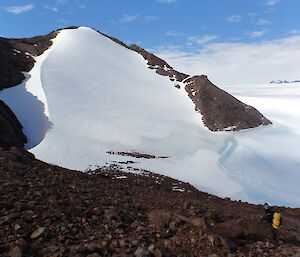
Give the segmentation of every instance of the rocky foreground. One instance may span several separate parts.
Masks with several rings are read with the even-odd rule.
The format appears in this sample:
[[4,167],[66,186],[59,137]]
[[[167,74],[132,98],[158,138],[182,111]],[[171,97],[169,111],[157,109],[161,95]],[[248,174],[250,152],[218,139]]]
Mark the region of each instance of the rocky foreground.
[[191,185],[145,171],[141,175],[124,173],[111,168],[105,168],[92,172],[85,173],[68,170],[36,160],[32,154],[13,147],[10,151],[0,150],[0,256],[20,257],[33,256],[86,256],[90,257],[105,256],[136,256],[140,257],[195,256],[300,256],[300,209],[280,208],[284,220],[277,241],[272,241],[270,227],[262,221],[263,207],[219,198],[196,190]]

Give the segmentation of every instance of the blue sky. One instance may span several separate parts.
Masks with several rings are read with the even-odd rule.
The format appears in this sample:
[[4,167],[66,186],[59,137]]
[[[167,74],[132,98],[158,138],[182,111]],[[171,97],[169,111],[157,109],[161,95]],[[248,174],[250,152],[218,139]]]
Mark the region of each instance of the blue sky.
[[294,0],[86,0],[0,0],[1,14],[1,29],[0,34],[7,37],[23,37],[44,34],[61,27],[72,25],[83,25],[92,27],[116,37],[128,43],[136,42],[147,48],[167,47],[179,45],[189,49],[210,42],[249,42],[279,38],[293,34],[300,33],[300,0]]
[[[288,48],[291,56],[297,54],[299,61],[297,36],[300,36],[300,0],[294,0],[84,0],[0,0],[0,16],[1,26],[0,35],[6,37],[28,37],[44,34],[56,29],[72,25],[81,26],[89,26],[115,37],[128,44],[135,43],[161,56],[184,71],[190,69],[209,74],[215,75],[229,63],[219,62],[220,56],[226,55],[230,63],[243,60],[247,63],[252,60],[254,65],[264,59],[264,53],[275,54],[275,59],[277,53],[270,52],[270,48],[276,51]],[[216,70],[212,65],[203,67],[191,66],[191,53],[194,64],[199,60],[194,57],[197,52],[200,62],[204,57],[211,61],[214,56],[218,61]],[[230,59],[235,52],[242,49],[241,46],[246,47],[253,55]],[[300,74],[291,74],[279,74],[277,79],[285,79],[289,77],[299,79]],[[294,62],[283,62],[284,68],[288,66],[300,66]],[[270,76],[274,79],[280,69],[278,66]],[[279,44],[283,44],[283,47],[275,48]],[[253,77],[255,73],[251,73],[248,78]],[[222,81],[222,76],[218,80]]]

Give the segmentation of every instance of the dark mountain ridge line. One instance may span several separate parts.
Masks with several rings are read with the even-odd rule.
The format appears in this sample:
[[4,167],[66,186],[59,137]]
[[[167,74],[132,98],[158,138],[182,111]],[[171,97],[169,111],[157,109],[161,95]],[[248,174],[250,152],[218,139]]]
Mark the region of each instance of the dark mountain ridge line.
[[[86,173],[69,170],[48,164],[38,160],[31,154],[14,146],[8,151],[4,150],[0,151],[0,257],[12,256],[16,252],[21,253],[17,256],[76,256],[80,257],[93,256],[120,256],[125,257],[134,256],[165,257],[213,256],[214,254],[220,257],[255,256],[297,256],[300,252],[300,209],[279,208],[285,221],[279,231],[279,243],[275,244],[272,240],[271,226],[260,219],[264,212],[263,206],[222,199],[199,191],[190,185],[170,178],[149,172],[145,176],[108,169],[99,169]],[[181,188],[185,191],[178,192],[173,188]]]
[[174,81],[175,80],[181,82],[188,77],[189,77],[189,75],[182,73],[179,72],[175,70],[166,62],[153,54],[148,52],[144,49],[134,44],[130,46],[130,49],[138,53],[143,56],[146,61],[147,59],[147,63],[150,67],[149,68],[155,69],[157,74],[164,76],[169,76],[170,79]]

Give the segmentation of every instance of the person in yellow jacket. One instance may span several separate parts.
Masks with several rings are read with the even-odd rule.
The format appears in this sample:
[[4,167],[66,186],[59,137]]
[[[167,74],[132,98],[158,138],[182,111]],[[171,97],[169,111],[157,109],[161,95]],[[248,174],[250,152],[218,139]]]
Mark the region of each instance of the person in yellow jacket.
[[282,218],[280,213],[277,209],[273,211],[270,206],[266,203],[264,204],[265,214],[264,218],[270,225],[271,223],[272,229],[273,239],[276,240],[277,240],[277,234],[281,224],[282,226]]

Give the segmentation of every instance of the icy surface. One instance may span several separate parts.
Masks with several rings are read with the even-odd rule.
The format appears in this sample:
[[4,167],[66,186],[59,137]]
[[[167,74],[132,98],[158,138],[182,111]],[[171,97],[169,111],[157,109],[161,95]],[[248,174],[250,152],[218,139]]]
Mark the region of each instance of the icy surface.
[[[53,126],[46,127],[44,140],[33,148],[29,145],[30,151],[42,160],[68,168],[83,170],[92,167],[114,164],[120,162],[122,167],[129,170],[144,169],[166,175],[190,183],[201,190],[225,197],[259,203],[267,203],[300,207],[300,133],[300,100],[300,85],[289,84],[283,88],[276,85],[239,86],[224,88],[242,101],[253,106],[274,122],[273,126],[263,127],[237,132],[211,132],[202,124],[201,115],[194,110],[194,105],[181,85],[181,89],[177,89],[167,77],[162,77],[147,67],[145,60],[138,54],[119,45],[90,29],[82,27],[76,30],[65,30],[58,35],[47,55],[43,54],[44,58],[40,70],[34,67],[32,77],[24,83],[30,84],[33,76],[40,78],[39,90],[35,90],[37,97],[33,103],[40,103],[46,108],[45,112],[40,107],[36,120],[48,118]],[[158,156],[168,156],[168,158],[158,158],[148,159],[108,154],[107,151],[118,152],[138,152]],[[10,106],[22,105],[27,91],[19,95],[17,104],[11,101]],[[34,132],[28,126],[25,133],[34,138]],[[24,112],[16,112],[19,119],[24,122]],[[5,90],[0,95],[1,99],[9,90]],[[32,120],[27,117],[27,124]]]

